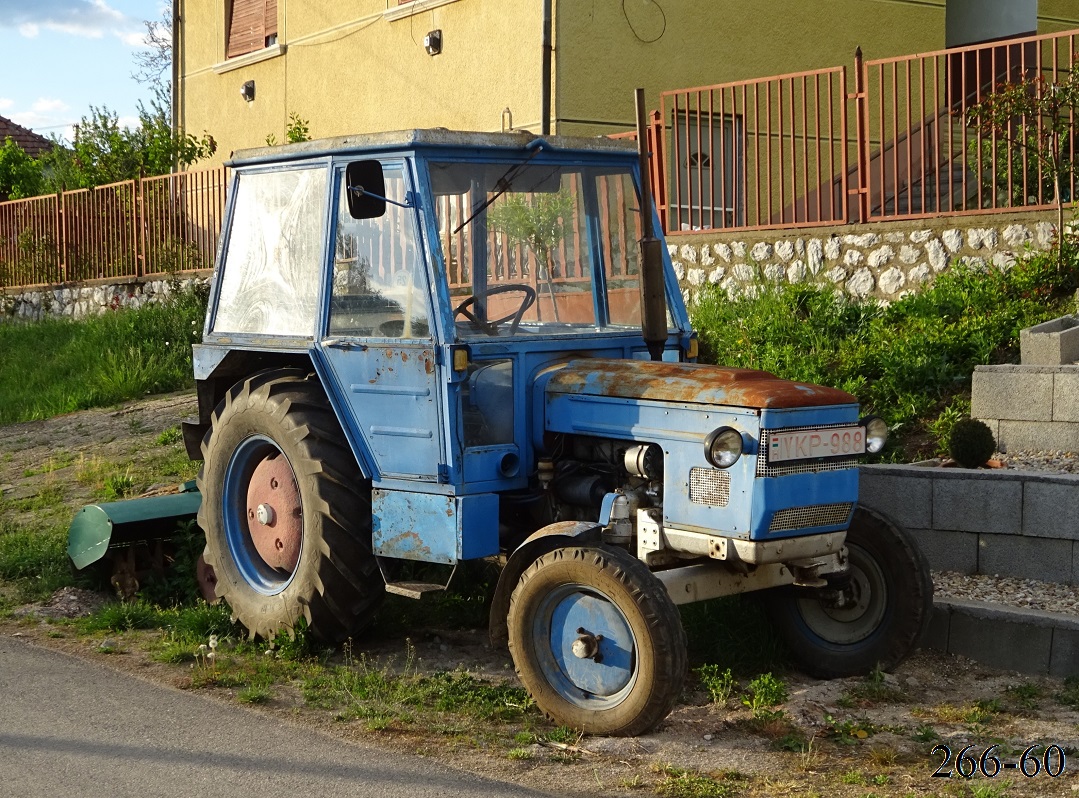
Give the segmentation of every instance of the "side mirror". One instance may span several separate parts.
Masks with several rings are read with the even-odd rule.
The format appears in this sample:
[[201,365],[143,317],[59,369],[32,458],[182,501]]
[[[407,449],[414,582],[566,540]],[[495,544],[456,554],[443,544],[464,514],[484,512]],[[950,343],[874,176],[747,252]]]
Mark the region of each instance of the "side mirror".
[[368,219],[382,217],[386,211],[385,184],[382,166],[378,160],[352,161],[346,168],[346,182],[348,207],[351,217],[355,219]]

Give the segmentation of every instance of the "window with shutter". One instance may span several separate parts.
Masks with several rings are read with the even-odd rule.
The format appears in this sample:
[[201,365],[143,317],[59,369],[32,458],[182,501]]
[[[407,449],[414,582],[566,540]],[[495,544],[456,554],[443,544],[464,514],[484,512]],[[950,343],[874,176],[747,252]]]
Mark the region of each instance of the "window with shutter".
[[226,57],[231,58],[259,50],[276,42],[277,34],[277,0],[232,0],[229,4],[230,10],[226,48]]

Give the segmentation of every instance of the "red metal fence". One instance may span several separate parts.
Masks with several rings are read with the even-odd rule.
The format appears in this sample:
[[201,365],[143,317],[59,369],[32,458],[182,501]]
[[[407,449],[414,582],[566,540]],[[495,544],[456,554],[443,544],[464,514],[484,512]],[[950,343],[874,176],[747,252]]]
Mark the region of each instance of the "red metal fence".
[[[854,87],[849,86],[845,66],[739,82],[662,92],[658,124],[670,158],[653,157],[652,181],[657,195],[670,197],[662,215],[669,234],[714,229],[769,229],[1012,210],[1018,207],[1040,209],[1054,207],[1053,180],[1036,158],[966,124],[968,110],[1000,86],[1040,77],[1052,84],[1065,79],[1076,66],[1078,30],[903,57],[863,61],[859,50],[853,67]],[[1076,196],[1077,169],[1067,169],[1062,195],[1067,202]],[[1076,137],[1074,120],[1063,149],[1074,158]],[[1043,124],[1040,119],[1017,118],[1017,131]]]
[[106,278],[143,278],[185,273],[212,267],[223,213],[226,184],[225,169],[180,173],[0,203],[0,288],[30,287]]

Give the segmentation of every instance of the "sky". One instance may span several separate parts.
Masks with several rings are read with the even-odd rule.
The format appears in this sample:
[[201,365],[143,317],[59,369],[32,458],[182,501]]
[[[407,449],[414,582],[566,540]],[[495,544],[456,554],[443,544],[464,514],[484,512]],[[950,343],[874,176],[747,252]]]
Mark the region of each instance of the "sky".
[[90,114],[90,106],[106,108],[119,116],[121,125],[136,126],[139,100],[148,104],[152,94],[147,86],[139,85],[131,76],[137,69],[133,54],[145,46],[145,20],[159,20],[168,4],[159,0],[0,0],[0,115],[45,136],[55,134],[70,141],[72,125]]

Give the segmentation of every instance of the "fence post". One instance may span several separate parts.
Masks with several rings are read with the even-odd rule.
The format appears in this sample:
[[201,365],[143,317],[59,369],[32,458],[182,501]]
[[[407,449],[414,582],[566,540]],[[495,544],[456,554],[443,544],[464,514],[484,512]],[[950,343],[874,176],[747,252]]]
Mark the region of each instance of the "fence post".
[[134,252],[135,268],[134,278],[138,280],[144,276],[144,243],[145,237],[142,233],[141,180],[135,177],[132,181],[132,241]]
[[855,103],[855,141],[857,156],[857,186],[847,189],[848,196],[852,194],[858,194],[857,209],[857,222],[862,223],[868,222],[869,214],[868,137],[867,96],[863,55],[860,46],[855,51],[854,67],[855,77],[855,90],[853,94],[847,94],[847,100]]

